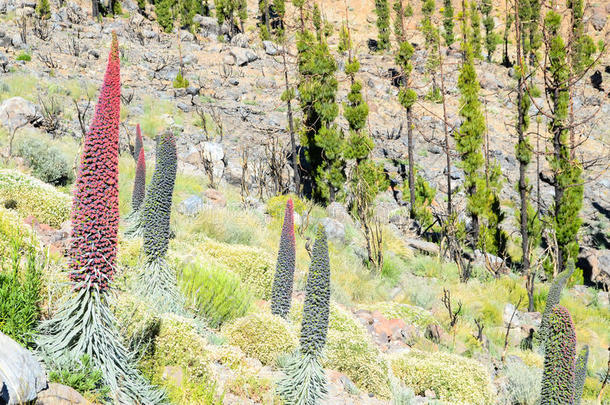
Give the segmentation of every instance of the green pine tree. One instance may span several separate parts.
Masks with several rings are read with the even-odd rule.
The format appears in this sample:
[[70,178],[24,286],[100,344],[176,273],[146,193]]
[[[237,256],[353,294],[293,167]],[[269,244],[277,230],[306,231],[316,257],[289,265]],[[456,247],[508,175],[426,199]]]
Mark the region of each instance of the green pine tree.
[[553,181],[555,194],[554,198],[553,217],[549,218],[554,225],[558,248],[557,257],[559,272],[564,270],[569,259],[575,259],[579,250],[578,234],[582,221],[579,215],[582,207],[584,188],[582,184],[582,166],[576,157],[571,155],[568,123],[568,110],[570,102],[570,68],[568,61],[567,49],[560,32],[561,24],[561,16],[553,11],[549,11],[545,18],[545,30],[549,39],[548,43],[547,56],[549,60],[549,79],[545,81],[546,91],[551,100],[552,118],[549,123],[549,129],[553,151],[548,159],[553,175]]
[[442,98],[440,92],[440,90],[436,81],[436,72],[438,69],[440,62],[439,56],[440,36],[439,29],[433,24],[432,19],[435,8],[435,0],[424,0],[422,4],[422,16],[421,29],[425,39],[425,45],[428,52],[426,63],[426,70],[432,74],[432,87],[427,97],[430,101],[440,102]]
[[452,0],[444,0],[443,21],[443,25],[444,29],[443,33],[443,37],[445,41],[445,45],[449,47],[453,44],[455,40],[454,35],[454,11],[452,3]]
[[219,25],[221,25],[226,21],[230,27],[232,35],[239,31],[244,32],[244,24],[247,19],[247,4],[246,0],[215,0],[216,14]]
[[485,29],[485,46],[487,53],[487,61],[491,63],[493,54],[497,46],[499,38],[498,37],[494,30],[495,26],[494,20],[492,14],[493,9],[493,5],[492,0],[482,0],[481,5],[481,12],[483,15],[483,25]]
[[39,18],[44,19],[49,19],[51,16],[51,11],[50,4],[49,0],[39,0],[36,7],[36,12]]
[[389,9],[388,0],[375,0],[375,11],[377,15],[378,39],[378,50],[382,51],[390,48],[390,13]]
[[[463,118],[463,122],[455,136],[457,150],[460,156],[461,164],[465,174],[464,186],[467,196],[467,210],[471,220],[472,231],[471,240],[473,246],[477,246],[479,239],[480,216],[484,213],[486,204],[485,181],[481,173],[484,161],[482,152],[483,138],[486,126],[479,99],[480,87],[474,65],[474,55],[470,41],[462,44],[465,56],[458,79],[458,87],[461,93],[460,102],[460,114]],[[467,38],[472,38],[472,32],[467,32]]]
[[479,9],[476,0],[472,0],[470,4],[470,11],[469,15],[471,27],[472,28],[470,40],[473,54],[475,58],[482,59],[481,30],[481,17],[479,13]]
[[309,165],[309,181],[311,185],[311,195],[314,200],[322,203],[334,200],[338,191],[345,182],[345,162],[342,155],[344,147],[344,140],[334,121],[338,114],[338,106],[336,102],[336,95],[338,84],[335,74],[338,65],[331,54],[324,38],[317,39],[311,32],[306,30],[297,36],[299,82],[300,104],[303,115],[301,143],[306,149],[306,158]]
[[583,19],[584,15],[584,0],[567,0],[567,5],[571,12],[571,21],[572,35],[569,53],[572,70],[575,74],[580,74],[593,63],[592,56],[596,51],[596,47],[591,37],[584,33],[584,23]]

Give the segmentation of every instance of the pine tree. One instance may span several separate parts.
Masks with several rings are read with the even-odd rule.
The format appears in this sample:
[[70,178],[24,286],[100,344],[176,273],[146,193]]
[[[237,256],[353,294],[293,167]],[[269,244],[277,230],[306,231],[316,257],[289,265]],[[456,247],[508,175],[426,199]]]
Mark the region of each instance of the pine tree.
[[472,50],[474,57],[479,59],[482,58],[481,31],[481,17],[480,17],[478,5],[476,0],[471,0],[470,5],[470,13],[469,13],[471,28],[471,44]]
[[315,201],[321,202],[334,201],[337,192],[345,182],[345,162],[342,155],[344,147],[344,141],[334,121],[338,114],[338,106],[336,102],[336,94],[338,83],[335,74],[338,65],[331,54],[324,38],[316,39],[312,33],[306,30],[298,36],[297,46],[298,52],[298,59],[300,106],[303,113],[303,121],[301,143],[306,149],[305,154],[309,168],[305,193],[312,196]]
[[570,68],[568,64],[566,47],[560,32],[561,22],[561,16],[554,11],[549,11],[545,18],[545,28],[548,41],[547,55],[549,62],[548,77],[545,81],[546,91],[551,101],[552,117],[549,123],[549,131],[552,137],[553,152],[548,159],[553,175],[554,194],[553,220],[558,249],[557,254],[558,271],[563,271],[569,259],[575,259],[579,251],[578,234],[582,221],[579,215],[583,202],[582,168],[577,159],[571,156],[571,147],[569,139],[568,116],[568,110],[570,102]]
[[38,2],[36,8],[36,12],[39,18],[42,19],[49,19],[51,16],[51,11],[50,4],[49,0],[38,0]]
[[299,351],[292,356],[283,370],[286,375],[278,383],[278,392],[287,404],[296,405],[314,405],[319,404],[328,391],[325,373],[320,363],[320,358],[327,338],[330,309],[330,267],[326,234],[323,228],[319,227],[312,251],[312,260],[308,275],[305,292]]
[[[503,36],[503,52],[502,65],[506,67],[511,67],[512,63],[509,58],[508,51],[509,34],[510,34],[512,26],[515,20],[513,13],[508,12],[507,8],[505,15],[505,24]],[[505,6],[508,7],[508,2]]]
[[292,199],[289,199],[286,205],[284,219],[280,241],[275,275],[272,287],[271,312],[276,315],[286,318],[290,310],[293,286],[295,265],[295,248],[294,219],[294,209]]
[[388,0],[375,0],[375,11],[377,15],[378,41],[378,50],[382,51],[390,48],[390,13],[389,9]]
[[[225,21],[229,24],[231,31],[231,35],[236,34],[238,30],[244,33],[244,24],[247,19],[247,4],[246,0],[215,0],[216,14],[219,25],[222,25]],[[239,28],[238,25],[238,20],[239,22]]]
[[443,21],[443,28],[444,26],[443,36],[445,41],[445,45],[448,47],[452,45],[455,41],[454,34],[454,11],[452,3],[452,0],[444,0]]
[[572,35],[570,39],[570,46],[569,55],[571,67],[574,74],[580,74],[593,63],[592,56],[596,52],[596,47],[591,37],[584,33],[584,25],[583,16],[584,18],[583,0],[567,0],[567,5],[571,12],[571,19]]
[[[362,84],[356,77],[360,65],[357,59],[352,58],[352,51],[351,46],[348,50],[348,61],[344,70],[352,83],[347,97],[347,101],[344,105],[344,116],[348,123],[349,130],[344,153],[345,158],[355,161],[350,172],[348,186],[350,193],[353,197],[352,212],[360,222],[366,239],[369,262],[380,272],[383,262],[383,257],[377,248],[378,244],[377,235],[374,231],[372,223],[374,214],[372,206],[377,195],[388,185],[381,165],[374,162],[370,156],[375,144],[365,129],[369,112],[369,108],[362,95]],[[347,37],[351,38],[349,25],[346,25]]]
[[491,63],[493,54],[494,53],[498,43],[498,36],[494,31],[495,25],[494,20],[492,14],[493,8],[493,4],[491,0],[482,0],[481,5],[481,12],[483,15],[483,25],[485,29],[485,46],[487,53],[487,61]]
[[[529,21],[527,25],[527,31],[529,40],[528,43],[529,58],[530,66],[535,66],[537,57],[537,51],[540,47],[542,43],[539,27],[541,8],[541,0],[530,0],[527,2],[528,8],[528,13]],[[524,58],[525,56],[525,47],[524,49]]]
[[[458,86],[461,94],[460,101],[460,114],[463,118],[463,122],[455,136],[457,150],[460,155],[461,165],[465,174],[464,186],[467,196],[467,210],[471,220],[471,242],[474,247],[478,246],[479,238],[480,216],[484,213],[486,201],[484,189],[485,182],[480,173],[484,160],[482,153],[483,137],[485,130],[485,122],[478,96],[480,89],[474,65],[474,57],[470,41],[462,45],[465,56],[458,79]],[[472,39],[472,32],[466,36]]]
[[576,340],[573,322],[569,313],[564,307],[556,306],[553,310],[549,318],[549,334],[547,343],[545,347],[545,354],[542,384],[541,398],[540,405],[570,405],[574,404],[574,397],[575,385],[574,380],[575,374]]
[[425,40],[425,44],[427,51],[426,70],[432,74],[432,87],[427,97],[429,99],[436,102],[440,101],[440,92],[436,80],[436,72],[439,66],[439,59],[438,52],[440,45],[439,29],[433,24],[432,19],[435,9],[435,0],[424,0],[422,3],[422,18],[421,27]]
[[70,251],[70,279],[74,293],[64,302],[53,318],[42,323],[40,329],[41,333],[37,343],[40,351],[49,357],[56,359],[69,353],[79,358],[86,354],[90,356],[93,364],[99,371],[117,403],[163,403],[163,394],[153,389],[138,372],[130,353],[124,345],[108,303],[108,294],[114,274],[117,245],[118,215],[118,155],[120,108],[120,64],[117,36],[113,34],[111,49],[101,91],[92,124],[84,140],[83,151],[74,194],[72,225],[72,245]]

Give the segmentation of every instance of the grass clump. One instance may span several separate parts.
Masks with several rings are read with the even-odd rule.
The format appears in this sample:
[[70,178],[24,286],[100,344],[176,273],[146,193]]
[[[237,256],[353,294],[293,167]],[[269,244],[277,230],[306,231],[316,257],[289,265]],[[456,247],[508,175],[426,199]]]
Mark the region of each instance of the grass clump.
[[0,331],[25,346],[33,343],[40,314],[42,279],[42,269],[45,264],[45,258],[40,256],[31,244],[27,244],[18,236],[1,235],[2,239],[7,238],[10,248],[0,259]]
[[184,266],[181,271],[179,277],[182,290],[196,308],[205,318],[211,327],[216,328],[220,326],[225,322],[238,318],[246,314],[252,301],[252,296],[250,292],[242,283],[239,277],[225,266],[212,259],[206,259],[205,263],[191,264]]
[[463,404],[480,405],[495,403],[495,396],[490,377],[482,365],[474,360],[457,355],[443,352],[426,352],[414,349],[391,359],[391,366],[395,376],[408,387],[414,390],[417,395],[423,395],[426,390],[431,390],[435,392],[437,398],[447,402]]
[[42,223],[58,228],[70,217],[71,200],[70,196],[59,191],[52,186],[32,177],[15,170],[6,170],[0,170],[0,203],[6,207],[14,209],[22,216],[33,216]]
[[393,302],[389,302],[380,302],[372,304],[363,305],[361,308],[371,311],[379,311],[386,319],[401,319],[406,322],[404,323],[416,325],[417,327],[424,328],[431,324],[438,324],[438,322],[431,313],[421,308],[405,304]]
[[243,317],[223,326],[222,333],[227,339],[228,343],[239,347],[247,356],[256,358],[266,365],[270,365],[274,364],[278,356],[294,351],[298,345],[298,341],[297,336],[291,325],[281,317],[265,312],[256,312]]
[[21,52],[17,55],[16,60],[19,61],[31,61],[31,56],[29,53],[25,52]]

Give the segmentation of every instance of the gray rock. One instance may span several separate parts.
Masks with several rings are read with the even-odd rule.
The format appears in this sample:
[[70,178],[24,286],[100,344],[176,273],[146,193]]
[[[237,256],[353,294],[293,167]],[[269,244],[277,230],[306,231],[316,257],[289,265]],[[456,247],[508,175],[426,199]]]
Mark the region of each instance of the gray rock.
[[41,119],[41,117],[37,107],[32,103],[20,97],[14,97],[4,101],[0,106],[0,121],[6,128],[13,129],[29,124],[27,123],[35,123]]
[[272,89],[276,88],[277,85],[275,81],[272,77],[261,77],[256,80],[256,86],[260,88],[267,88]]
[[220,33],[220,26],[219,26],[216,18],[203,16],[197,16],[197,14],[193,20],[200,24],[202,36],[203,35],[207,37],[216,38]]
[[99,59],[100,55],[98,51],[94,49],[90,49],[88,52],[89,56],[93,58],[94,59]]
[[[451,168],[451,179],[454,180],[464,180],[464,174],[463,170],[456,167],[452,165]],[[443,170],[443,174],[447,175],[447,169],[446,166]]]
[[592,16],[590,20],[591,24],[595,30],[599,32],[603,30],[606,24],[607,19],[607,15],[606,14],[603,10],[599,9],[599,10],[595,9]]
[[327,234],[328,240],[344,243],[346,235],[345,231],[345,227],[342,223],[335,219],[328,217],[326,217],[321,219],[320,223],[324,228]]
[[188,31],[184,30],[183,29],[180,33],[180,37],[181,41],[188,42],[192,42],[194,39],[194,35]]
[[228,79],[228,83],[234,86],[237,86],[239,84],[239,80],[236,78],[233,77]]
[[263,45],[266,53],[268,55],[274,56],[279,54],[280,53],[276,45],[271,41],[266,40],[268,41],[263,41]]
[[34,356],[12,339],[0,332],[0,402],[9,405],[13,405],[25,403],[35,400],[39,392],[47,388],[47,381],[45,372],[42,366]]
[[504,87],[503,83],[492,73],[488,71],[483,71],[479,77],[479,81],[482,88],[488,90],[495,91],[500,89]]
[[197,96],[199,93],[199,88],[192,86],[188,86],[186,89],[186,94],[193,96]]
[[190,65],[195,64],[197,63],[197,59],[195,55],[190,54],[183,56],[182,63],[185,65]]
[[20,34],[13,34],[11,38],[11,43],[13,47],[18,48],[22,48],[24,44],[21,38]]
[[333,219],[339,221],[344,224],[353,224],[353,220],[345,208],[341,203],[336,202],[332,202],[327,206],[326,211],[328,216]]
[[184,215],[193,217],[198,215],[204,208],[206,204],[204,202],[201,196],[197,195],[191,195],[184,200],[179,204],[177,208],[178,212]]
[[248,49],[237,47],[233,47],[230,52],[230,55],[233,56],[235,64],[239,66],[243,66],[258,59],[258,56],[252,51]]
[[147,30],[142,30],[142,33],[145,38],[153,40],[157,40],[159,37],[158,33],[152,30],[146,29]]
[[202,153],[203,157],[211,161],[213,170],[214,179],[221,179],[223,176],[225,168],[225,153],[223,147],[221,143],[213,142],[204,142],[202,146]]
[[90,405],[93,404],[81,395],[81,394],[71,387],[56,383],[50,383],[48,389],[41,391],[36,401],[36,405]]
[[248,48],[249,46],[249,42],[248,38],[245,34],[241,33],[238,34],[231,38],[231,45],[236,46],[242,48]]
[[3,72],[7,72],[8,68],[9,60],[4,53],[0,52],[0,68],[2,71]]

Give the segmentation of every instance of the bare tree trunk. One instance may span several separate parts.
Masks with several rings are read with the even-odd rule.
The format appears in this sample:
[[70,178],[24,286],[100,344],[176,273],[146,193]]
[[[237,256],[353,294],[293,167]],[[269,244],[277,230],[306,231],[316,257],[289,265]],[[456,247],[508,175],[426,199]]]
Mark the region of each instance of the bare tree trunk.
[[[287,107],[287,111],[289,127],[291,146],[291,151],[292,157],[291,161],[293,170],[293,176],[295,188],[295,192],[297,196],[300,196],[300,179],[298,163],[298,158],[296,146],[296,141],[295,136],[293,115],[290,96],[286,99]],[[283,56],[285,86],[286,92],[290,92],[288,77],[286,57],[286,51],[284,45],[282,50]]]
[[406,108],[407,122],[407,126],[408,154],[409,170],[408,174],[410,199],[410,215],[411,219],[415,219],[415,179],[414,172],[413,139],[412,129],[413,125],[412,120],[412,107],[410,106]]
[[92,0],[92,16],[95,20],[99,15],[99,5],[98,0]]

